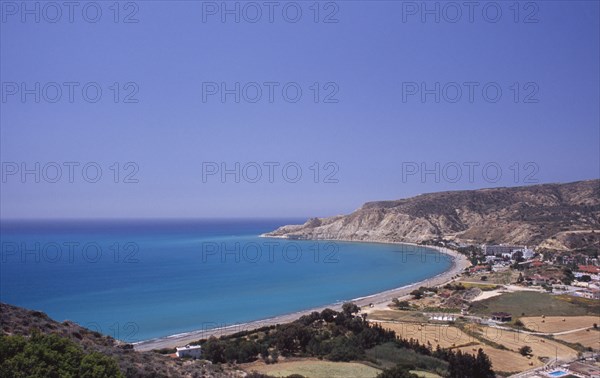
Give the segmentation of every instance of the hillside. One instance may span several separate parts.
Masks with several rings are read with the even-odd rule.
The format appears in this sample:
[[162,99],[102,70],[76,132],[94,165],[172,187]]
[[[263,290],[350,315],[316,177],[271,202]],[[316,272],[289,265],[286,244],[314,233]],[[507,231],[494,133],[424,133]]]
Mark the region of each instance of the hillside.
[[82,327],[70,321],[60,323],[55,321],[42,312],[29,310],[0,302],[0,337],[18,335],[29,337],[37,331],[45,335],[54,334],[73,342],[83,349],[85,353],[97,352],[115,359],[123,375],[127,377],[236,377],[240,376],[232,370],[228,373],[217,366],[213,366],[205,361],[182,360],[151,352],[138,352],[133,350],[132,345],[125,344],[111,337],[102,335],[98,333]]
[[[538,245],[558,235],[562,249],[595,247],[599,243],[595,233],[600,232],[600,180],[590,180],[563,184],[546,184],[520,187],[441,192],[425,194],[410,198],[390,201],[368,202],[350,215],[325,218],[312,218],[302,225],[284,226],[263,236],[299,239],[320,239],[370,241],[419,242],[437,238],[453,239],[459,241],[481,243],[511,243],[529,245]],[[588,237],[564,237],[566,231],[587,231]]]

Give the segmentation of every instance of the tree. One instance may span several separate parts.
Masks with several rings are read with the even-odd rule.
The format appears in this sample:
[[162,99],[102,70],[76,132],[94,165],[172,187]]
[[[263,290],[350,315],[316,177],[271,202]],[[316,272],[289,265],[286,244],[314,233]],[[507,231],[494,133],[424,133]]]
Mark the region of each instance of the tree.
[[448,355],[447,359],[449,363],[448,372],[448,378],[469,378],[473,377],[480,378],[494,378],[495,374],[488,356],[484,353],[481,347],[478,351],[477,356],[474,356],[468,353],[462,353],[459,349],[456,353],[450,352]]
[[519,327],[523,327],[524,325],[524,323],[519,319],[517,320],[516,320],[514,324],[515,324],[515,326]]
[[337,312],[331,309],[327,308],[321,312],[321,318],[326,321],[324,322],[330,323],[334,320],[337,314]]
[[415,289],[410,293],[413,297],[415,299],[420,299],[424,296],[423,295],[422,291]]
[[117,364],[113,359],[105,355],[96,352],[92,352],[84,357],[81,362],[79,370],[79,377],[86,378],[92,378],[117,377],[122,376]]
[[567,285],[570,285],[575,278],[573,273],[572,270],[567,268],[568,269],[564,269],[563,274],[564,272],[564,277],[562,280],[563,283]]
[[342,310],[344,314],[348,317],[352,317],[353,314],[360,312],[360,308],[355,304],[351,302],[347,302],[342,305]]
[[529,346],[524,346],[519,349],[519,353],[524,356],[528,356],[532,354],[532,348]]
[[203,354],[205,355],[205,358],[215,363],[221,363],[226,362],[225,353],[225,348],[223,344],[215,337],[212,335],[202,347]]
[[96,378],[123,377],[116,361],[110,357],[97,352],[85,353],[81,347],[68,339],[54,334],[43,334],[35,330],[28,339],[21,336],[0,336],[0,377],[73,377]]
[[495,378],[496,375],[492,369],[492,364],[489,358],[483,351],[480,347],[476,359],[475,376],[483,378]]
[[273,349],[270,354],[272,363],[276,363],[277,362],[279,357],[279,353],[277,349]]

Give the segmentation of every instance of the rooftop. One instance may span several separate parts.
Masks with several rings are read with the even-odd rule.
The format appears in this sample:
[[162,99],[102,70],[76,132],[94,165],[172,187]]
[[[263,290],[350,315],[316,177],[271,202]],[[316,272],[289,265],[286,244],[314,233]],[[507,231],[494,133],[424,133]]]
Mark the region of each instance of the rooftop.
[[189,344],[183,347],[177,347],[176,350],[179,351],[188,350],[192,350],[201,349],[201,346],[199,345],[189,345]]
[[596,274],[600,273],[600,267],[595,266],[591,265],[579,265],[578,267],[579,271],[583,272]]

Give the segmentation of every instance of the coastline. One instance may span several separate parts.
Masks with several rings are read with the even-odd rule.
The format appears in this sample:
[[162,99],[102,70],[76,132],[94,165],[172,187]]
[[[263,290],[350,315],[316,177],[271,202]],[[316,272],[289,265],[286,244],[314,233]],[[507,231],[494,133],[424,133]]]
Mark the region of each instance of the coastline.
[[[171,348],[184,345],[213,336],[218,337],[232,334],[242,331],[248,331],[267,326],[292,322],[302,316],[309,314],[314,311],[323,311],[326,307],[337,311],[341,310],[343,302],[327,305],[260,320],[208,329],[203,329],[132,343],[136,351],[149,351],[154,349]],[[406,297],[413,290],[421,286],[440,286],[452,281],[456,275],[460,275],[465,269],[471,265],[466,257],[448,248],[435,246],[422,246],[412,243],[372,241],[362,241],[338,239],[318,239],[325,241],[338,241],[358,243],[374,243],[408,245],[432,249],[451,258],[451,267],[443,272],[424,280],[370,295],[349,300],[361,307],[384,304],[389,302],[394,298]],[[284,237],[277,237],[267,236],[271,238],[289,239]]]

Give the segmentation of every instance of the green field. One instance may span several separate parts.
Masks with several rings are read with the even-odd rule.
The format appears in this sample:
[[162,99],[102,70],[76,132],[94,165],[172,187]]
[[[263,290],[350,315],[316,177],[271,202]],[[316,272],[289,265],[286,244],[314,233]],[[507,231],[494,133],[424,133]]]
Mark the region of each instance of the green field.
[[507,312],[512,314],[513,318],[522,316],[523,312],[527,316],[568,316],[595,315],[600,312],[600,302],[565,296],[555,296],[545,293],[522,291],[523,292],[508,293],[498,296],[490,298],[474,303],[470,310],[471,313],[483,315],[489,315],[493,312]]

